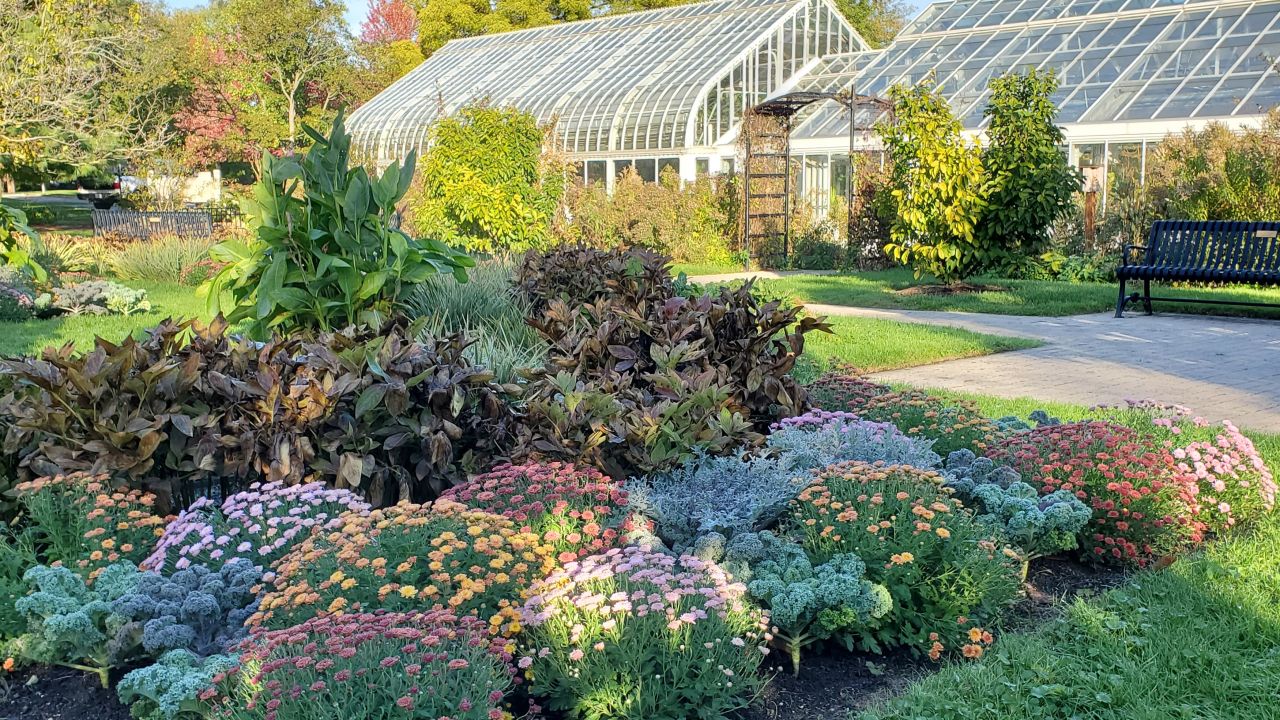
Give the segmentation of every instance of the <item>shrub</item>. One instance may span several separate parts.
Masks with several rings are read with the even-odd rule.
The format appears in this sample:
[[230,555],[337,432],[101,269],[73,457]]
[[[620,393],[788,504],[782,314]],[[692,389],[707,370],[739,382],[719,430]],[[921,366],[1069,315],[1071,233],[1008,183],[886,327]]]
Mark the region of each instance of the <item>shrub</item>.
[[1156,439],[1174,455],[1178,472],[1195,484],[1193,508],[1199,521],[1210,531],[1221,534],[1235,527],[1253,524],[1275,508],[1277,489],[1275,478],[1251,440],[1232,423],[1225,420],[1218,424],[1211,423],[1184,407],[1145,401],[1131,402],[1124,408],[1102,408],[1103,414]]
[[555,300],[541,319],[530,321],[550,344],[548,365],[530,390],[529,413],[532,434],[526,446],[571,459],[583,458],[617,477],[675,466],[698,446],[715,453],[744,441],[755,443],[770,421],[806,410],[806,393],[789,374],[802,351],[805,332],[830,329],[821,319],[800,316],[802,310],[773,301],[760,303],[748,283],[693,299],[671,298],[661,302],[645,300],[634,307],[609,298],[577,309]]
[[477,616],[491,624],[495,631],[511,635],[519,629],[515,602],[534,579],[545,575],[554,565],[555,550],[531,533],[521,532],[511,520],[488,513],[473,511],[450,501],[439,501],[427,507],[406,503],[367,514],[350,512],[343,515],[341,528],[313,534],[279,563],[277,574],[249,625],[282,628],[324,613],[356,613],[382,609],[404,611],[425,607],[447,608],[457,613]]
[[662,173],[657,182],[646,182],[632,169],[619,175],[612,191],[607,191],[603,184],[579,185],[571,188],[568,194],[568,213],[572,220],[561,232],[567,241],[603,248],[622,247],[641,247],[672,256],[680,262],[701,263],[724,263],[730,260],[729,239],[737,230],[737,185],[724,178],[702,177],[692,182],[681,182],[678,174],[670,170]]
[[187,269],[209,259],[209,248],[214,244],[210,239],[190,236],[163,236],[146,241],[127,244],[113,256],[111,263],[112,271],[117,278],[124,281],[183,283],[183,277]]
[[47,277],[47,273],[43,267],[31,257],[27,249],[29,243],[39,244],[39,237],[27,223],[27,218],[23,210],[0,203],[0,260],[3,260],[3,265],[14,268],[38,281],[44,281]]
[[306,539],[314,529],[335,530],[341,526],[340,516],[347,511],[361,513],[369,511],[369,506],[348,490],[329,488],[321,483],[287,486],[280,483],[254,484],[248,490],[232,495],[217,506],[210,498],[201,498],[166,526],[152,554],[143,563],[143,568],[164,572],[202,565],[216,567],[235,559],[244,559],[263,568],[270,568],[296,545]]
[[213,686],[213,678],[226,673],[238,665],[238,658],[231,655],[214,655],[203,658],[185,650],[171,650],[160,657],[158,662],[129,672],[117,683],[116,692],[121,702],[130,706],[130,715],[138,720],[176,720],[187,717],[203,717],[208,707],[199,698],[200,693]]
[[110,670],[134,659],[138,655],[137,625],[128,617],[115,612],[112,607],[115,600],[132,591],[139,578],[138,570],[130,563],[119,563],[105,568],[91,590],[80,577],[67,568],[40,566],[29,569],[24,578],[33,591],[15,603],[16,611],[27,620],[29,632],[20,639],[20,646],[25,657],[36,662],[61,665],[98,674],[103,689],[107,687]]
[[554,150],[555,135],[552,127],[540,127],[533,115],[513,108],[499,108],[476,102],[458,109],[432,125],[417,184],[408,198],[408,224],[419,236],[440,238],[469,251],[487,253],[520,251],[544,247],[550,243],[551,225],[565,189],[566,167]]
[[[249,224],[257,236],[248,242],[231,239],[210,248],[213,260],[229,263],[204,286],[213,313],[224,311],[230,323],[246,320],[249,333],[260,340],[272,333],[297,329],[328,331],[359,324],[378,326],[395,313],[406,289],[437,273],[452,273],[461,281],[474,261],[435,239],[416,240],[393,226],[391,219],[412,178],[414,161],[412,153],[404,165],[392,164],[374,181],[363,167],[349,168],[350,139],[339,113],[328,139],[307,128],[314,142],[301,161],[263,153],[263,179],[256,185],[254,200],[244,202]],[[230,293],[231,303],[224,303],[223,291]]]
[[266,717],[282,720],[390,720],[394,718],[450,718],[456,720],[486,720],[502,716],[501,703],[513,681],[514,669],[503,639],[490,637],[482,621],[441,610],[426,612],[348,614],[313,618],[295,626],[277,631],[258,630],[240,645],[240,667],[214,677],[219,691],[203,693],[214,706],[213,717],[223,720],[255,720]]
[[855,639],[864,649],[880,652],[901,644],[937,658],[944,648],[964,644],[968,631],[989,620],[1018,595],[1020,557],[1011,549],[998,545],[998,540],[942,488],[939,473],[910,467],[852,462],[836,464],[814,473],[813,482],[797,496],[783,529],[797,537],[813,563],[824,563],[841,554],[854,554],[866,563],[867,580],[886,586],[893,601],[893,610]]
[[909,436],[933,439],[932,449],[942,457],[956,450],[968,449],[976,455],[983,455],[1001,436],[1001,431],[995,423],[983,417],[977,407],[968,402],[938,398],[921,391],[906,390],[882,394],[854,404],[849,408],[853,413],[869,420],[892,423]]
[[1280,110],[1273,109],[1259,128],[1243,129],[1239,132],[1223,123],[1210,123],[1199,131],[1189,128],[1165,138],[1148,154],[1145,177],[1148,192],[1162,208],[1165,217],[1201,220],[1280,220],[1280,182],[1273,170],[1280,162]]
[[1193,514],[1194,486],[1178,473],[1171,453],[1152,439],[1123,426],[1095,421],[1042,427],[1012,436],[1006,443],[992,451],[992,459],[1010,464],[1045,496],[1065,489],[1087,503],[1094,514],[1079,539],[1083,552],[1101,562],[1129,562],[1144,565],[1203,536]]
[[505,464],[445,492],[440,499],[454,501],[480,511],[501,515],[512,520],[525,532],[532,532],[554,548],[560,561],[564,562],[613,547],[619,543],[620,534],[631,530],[627,494],[619,484],[592,468],[582,468],[553,462],[516,466]]
[[203,285],[219,273],[228,264],[205,257],[197,262],[184,266],[179,274],[177,282],[182,285],[196,287]]
[[746,706],[763,681],[757,672],[768,640],[762,615],[745,602],[743,585],[730,582],[722,570],[690,556],[677,558],[632,545],[576,561],[535,585],[522,613],[526,627],[520,666],[526,666],[531,694],[547,698],[552,709],[583,720],[619,719],[680,720],[691,717],[716,718]]
[[884,616],[891,609],[892,601],[886,588],[864,580],[865,564],[854,554],[839,554],[816,567],[798,544],[764,532],[736,535],[726,548],[724,567],[735,579],[746,583],[749,593],[768,609],[776,640],[790,657],[794,673],[798,674],[802,649],[833,636],[863,631],[870,621]]
[[806,386],[809,398],[814,407],[829,411],[846,411],[872,398],[892,392],[891,387],[869,381],[859,376],[855,368],[841,367],[824,374]]
[[144,650],[155,658],[171,650],[186,650],[203,657],[221,653],[245,634],[245,622],[256,609],[257,601],[253,589],[262,577],[261,570],[247,560],[236,558],[225,563],[216,571],[202,565],[195,565],[167,576],[152,572],[142,572],[131,590],[114,600],[112,607],[113,612],[142,625],[141,642]]
[[619,300],[626,307],[634,308],[650,303],[662,303],[675,296],[669,257],[647,249],[632,247],[606,249],[566,246],[545,253],[527,252],[515,270],[514,283],[518,291],[532,306],[533,316],[547,309],[554,300],[560,300],[570,307],[593,304],[603,300]]
[[89,280],[53,290],[52,308],[73,315],[89,314],[98,315],[117,314],[126,316],[136,312],[150,311],[151,307],[145,290],[130,288],[115,282],[104,280]]
[[928,79],[912,87],[897,84],[888,91],[894,105],[891,122],[876,125],[891,166],[889,187],[894,206],[891,242],[884,246],[887,254],[902,263],[913,266],[917,275],[931,274],[944,282],[956,282],[980,270],[987,259],[989,248],[981,244],[976,232],[985,206],[985,178],[978,146],[962,136],[962,124],[955,118],[947,101]]
[[139,563],[152,551],[167,519],[154,512],[155,496],[138,490],[111,490],[108,476],[75,473],[64,476],[46,477],[17,485],[16,491],[36,533],[42,555],[49,563],[66,566],[81,574],[90,585],[109,565],[121,562]]
[[15,602],[27,593],[28,588],[24,578],[25,572],[39,563],[36,546],[32,533],[28,531],[17,532],[6,530],[0,533],[0,642],[6,641],[22,634],[27,628],[25,618],[15,610]]
[[184,506],[202,495],[226,495],[256,480],[297,484],[324,478],[340,488],[358,489],[376,504],[391,504],[399,498],[426,500],[463,478],[468,471],[506,456],[519,426],[506,389],[493,382],[492,374],[469,363],[461,337],[415,341],[407,327],[386,327],[379,336],[351,332],[279,340],[261,345],[228,335],[225,320],[210,325],[164,322],[145,341],[97,342],[92,352],[79,355],[70,346],[46,350],[41,360],[21,359],[4,364],[13,384],[0,402],[0,420],[8,427],[3,446],[24,467],[46,474],[77,471],[108,472],[134,485],[154,489],[165,501]]
[[17,287],[7,284],[0,284],[0,321],[9,322],[22,322],[35,317],[36,306],[34,297]]
[[1059,86],[1058,74],[1033,68],[1024,72],[1010,72],[991,80],[989,100],[983,114],[989,143],[982,151],[982,166],[987,177],[986,206],[975,229],[975,243],[989,255],[984,260],[985,269],[1003,269],[1017,266],[1026,259],[1044,254],[1049,249],[1051,228],[1056,219],[1071,211],[1073,198],[1083,185],[1083,176],[1068,164],[1066,156],[1058,147],[1066,143],[1063,132],[1055,123],[1059,108],[1053,97]]

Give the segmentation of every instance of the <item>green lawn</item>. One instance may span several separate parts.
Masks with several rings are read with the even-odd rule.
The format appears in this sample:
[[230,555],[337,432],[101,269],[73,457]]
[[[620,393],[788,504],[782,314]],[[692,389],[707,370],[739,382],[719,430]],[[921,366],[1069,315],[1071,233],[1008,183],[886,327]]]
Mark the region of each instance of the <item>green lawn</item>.
[[833,326],[834,334],[815,332],[806,335],[805,356],[812,365],[812,373],[821,372],[837,362],[848,363],[863,371],[870,372],[928,364],[945,360],[983,355],[1038,346],[1039,341],[976,333],[962,329],[870,318],[832,317],[827,320]]
[[[1017,315],[1060,316],[1114,310],[1117,293],[1117,284],[1014,280],[995,278],[975,278],[971,283],[997,286],[1002,289],[950,296],[902,295],[895,291],[919,284],[908,269],[895,269],[844,275],[808,275],[761,281],[761,286],[769,291],[788,293],[805,302],[864,307],[918,310],[962,311]],[[1155,295],[1176,295],[1280,304],[1280,288],[1262,289],[1234,286],[1222,288],[1152,288]],[[1185,312],[1272,317],[1280,318],[1280,309],[1165,303],[1156,303],[1156,310],[1164,312]],[[1130,292],[1136,289],[1131,282]]]
[[[1137,573],[1129,584],[1091,600],[1076,600],[1057,618],[1030,632],[1016,632],[1003,636],[981,661],[951,663],[936,674],[915,684],[902,696],[855,716],[860,720],[1197,720],[1273,720],[1280,717],[1280,552],[1280,515],[1274,514],[1253,532],[1222,540],[1164,570]],[[954,393],[939,393],[975,401],[988,416],[1025,415],[1039,407],[1068,420],[1087,416],[1082,406]],[[1272,469],[1280,469],[1280,435],[1250,434]]]
[[[5,204],[22,210],[30,216],[32,226],[39,231],[62,232],[92,230],[92,207],[56,202],[44,202],[38,197],[4,199]],[[39,212],[52,212],[52,220],[48,221],[34,215],[32,211]]]
[[683,273],[688,276],[723,274],[728,273],[741,272],[743,268],[741,263],[672,263],[672,275]]
[[27,321],[22,323],[0,322],[0,356],[38,354],[45,346],[59,346],[67,342],[74,342],[80,351],[91,347],[95,335],[100,335],[114,342],[157,324],[166,317],[184,318],[191,317],[206,318],[205,299],[197,296],[195,288],[171,284],[130,282],[129,286],[147,290],[153,310],[128,316],[111,315],[105,316],[85,315],[69,316]]

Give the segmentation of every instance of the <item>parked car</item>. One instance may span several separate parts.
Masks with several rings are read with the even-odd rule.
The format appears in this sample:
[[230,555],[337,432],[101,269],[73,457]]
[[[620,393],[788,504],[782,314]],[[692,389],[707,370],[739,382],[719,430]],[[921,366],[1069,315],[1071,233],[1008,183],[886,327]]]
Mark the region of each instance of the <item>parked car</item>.
[[80,178],[77,183],[77,196],[81,199],[91,202],[96,209],[109,209],[117,203],[123,195],[133,192],[145,186],[145,181],[135,176],[117,175],[109,185],[93,178]]

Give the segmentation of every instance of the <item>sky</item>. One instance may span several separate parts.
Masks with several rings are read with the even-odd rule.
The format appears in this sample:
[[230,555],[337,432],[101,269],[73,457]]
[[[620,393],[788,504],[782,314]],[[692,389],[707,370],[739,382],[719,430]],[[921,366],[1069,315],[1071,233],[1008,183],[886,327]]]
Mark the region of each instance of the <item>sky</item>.
[[[347,21],[353,32],[358,32],[361,25],[367,14],[368,6],[368,0],[346,0],[347,12]],[[206,5],[206,0],[167,0],[167,6],[174,8],[191,8]],[[905,0],[909,17],[913,17],[932,0]]]
[[[353,32],[358,32],[361,25],[367,15],[368,7],[368,0],[345,0],[347,8],[347,21]],[[166,5],[172,8],[192,8],[207,5],[207,0],[166,0]]]

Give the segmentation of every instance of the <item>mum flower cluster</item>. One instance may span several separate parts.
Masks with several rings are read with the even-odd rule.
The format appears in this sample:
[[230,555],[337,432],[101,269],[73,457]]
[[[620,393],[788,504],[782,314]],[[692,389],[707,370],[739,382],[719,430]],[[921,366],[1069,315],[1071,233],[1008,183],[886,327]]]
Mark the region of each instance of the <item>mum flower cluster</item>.
[[475,509],[508,517],[524,530],[538,535],[557,550],[560,562],[568,562],[579,557],[616,546],[622,533],[629,529],[627,494],[618,483],[592,468],[557,462],[542,464],[515,465],[505,464],[445,492],[441,499],[454,501]]
[[1203,525],[1194,518],[1195,486],[1176,467],[1172,453],[1150,437],[1144,437],[1128,427],[1097,421],[1042,427],[1015,435],[991,454],[994,459],[1008,463],[1020,471],[1043,496],[1066,490],[1088,504],[1094,514],[1080,536],[1081,549],[1100,561],[1145,564],[1203,536]]
[[866,419],[891,423],[908,435],[934,439],[933,450],[943,456],[960,449],[969,449],[977,455],[983,455],[1004,435],[998,425],[983,416],[977,408],[970,403],[939,398],[920,391],[911,390],[887,393],[852,403],[849,409],[855,414]]
[[205,691],[203,699],[214,706],[212,717],[222,720],[382,720],[448,717],[452,720],[501,720],[501,701],[513,683],[514,670],[503,640],[491,637],[482,621],[441,610],[426,612],[353,614],[313,618],[293,627],[276,631],[258,630],[236,648],[241,653],[240,666],[213,677],[217,688]]
[[810,400],[815,407],[831,411],[846,411],[872,398],[892,392],[891,387],[869,381],[858,375],[856,370],[850,367],[845,367],[826,373],[806,387]]
[[497,515],[471,510],[454,502],[441,500],[426,506],[406,502],[369,513],[347,512],[336,529],[313,534],[280,562],[271,588],[261,599],[259,610],[249,621],[250,626],[285,627],[318,615],[367,612],[376,609],[406,611],[425,608],[445,608],[462,615],[475,615],[491,623],[495,631],[512,636],[519,628],[517,604],[522,592],[536,579],[545,576],[555,565],[555,550],[535,535],[521,531],[511,520]]
[[1194,510],[1198,520],[1210,530],[1219,533],[1254,521],[1275,508],[1277,487],[1273,474],[1250,439],[1231,422],[1212,423],[1185,407],[1146,401],[1129,401],[1125,406],[1095,408],[1109,417],[1158,439],[1174,456],[1177,470],[1195,485]]
[[856,638],[864,648],[879,651],[886,646],[907,645],[924,651],[929,633],[938,633],[949,643],[957,631],[957,618],[984,618],[993,616],[1018,595],[1021,558],[1017,552],[1001,545],[991,531],[980,524],[941,485],[942,478],[936,472],[912,467],[851,462],[834,465],[814,473],[813,482],[799,494],[782,529],[798,539],[812,561],[819,564],[843,554],[854,554],[865,562],[867,579],[888,588],[894,607],[885,618]]
[[248,490],[232,495],[218,506],[210,498],[200,498],[168,525],[151,555],[142,565],[147,569],[161,571],[181,570],[196,564],[219,566],[234,558],[243,558],[268,569],[316,528],[331,530],[339,526],[339,516],[345,512],[367,513],[370,506],[348,490],[330,488],[321,483],[286,486],[280,483],[254,483]]
[[155,495],[135,489],[119,490],[112,489],[108,475],[73,474],[45,477],[19,484],[16,490],[34,525],[38,527],[47,548],[45,555],[54,565],[64,565],[76,570],[90,583],[109,565],[123,561],[138,563],[152,551],[168,519],[155,513]]
[[535,585],[522,613],[526,628],[519,665],[526,668],[532,694],[547,697],[551,708],[577,717],[640,720],[685,720],[695,708],[700,717],[717,717],[747,705],[763,680],[756,671],[768,649],[765,618],[744,599],[745,587],[731,582],[722,569],[691,556],[674,557],[634,545],[574,561]]

